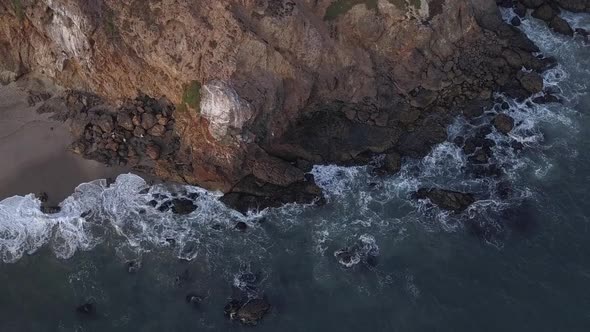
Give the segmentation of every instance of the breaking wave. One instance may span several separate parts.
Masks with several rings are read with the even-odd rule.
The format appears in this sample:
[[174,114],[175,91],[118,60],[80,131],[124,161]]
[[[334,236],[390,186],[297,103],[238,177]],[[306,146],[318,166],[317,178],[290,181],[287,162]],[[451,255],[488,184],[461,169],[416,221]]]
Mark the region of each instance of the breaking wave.
[[[326,195],[327,205],[320,208],[311,208],[292,204],[280,209],[269,210],[245,216],[227,208],[219,201],[220,194],[191,186],[149,185],[141,177],[131,174],[120,175],[112,185],[101,179],[78,186],[73,194],[60,204],[61,212],[49,215],[41,212],[41,202],[32,195],[12,197],[0,202],[0,253],[3,262],[11,263],[48,245],[58,258],[68,259],[78,251],[90,250],[109,239],[114,238],[121,260],[139,260],[144,252],[155,250],[167,250],[177,257],[186,260],[198,260],[208,264],[220,264],[222,256],[241,262],[261,261],[269,257],[274,246],[288,245],[276,240],[277,236],[299,232],[309,237],[310,241],[302,241],[316,258],[317,279],[325,277],[327,264],[339,264],[346,268],[354,268],[364,262],[371,266],[372,257],[384,252],[381,243],[398,243],[408,236],[407,227],[418,224],[426,231],[454,231],[468,227],[490,243],[501,247],[503,239],[494,235],[503,232],[504,212],[535,198],[536,192],[527,186],[528,177],[542,178],[550,173],[555,155],[572,156],[578,152],[568,142],[577,132],[576,112],[572,106],[588,89],[587,82],[574,75],[589,74],[590,60],[573,60],[574,54],[584,47],[581,41],[557,36],[535,19],[523,19],[522,28],[541,49],[544,54],[558,57],[560,65],[544,73],[545,86],[558,95],[564,103],[539,105],[532,102],[532,98],[519,102],[500,94],[495,95],[496,105],[474,122],[459,117],[448,129],[448,141],[437,146],[422,160],[405,159],[401,171],[393,177],[374,176],[370,167],[315,166],[311,173]],[[459,137],[466,137],[489,124],[497,113],[506,113],[515,119],[515,127],[509,135],[500,134],[493,128],[484,136],[493,142],[491,162],[505,171],[502,176],[479,176],[474,173],[462,148],[454,143]],[[479,200],[461,215],[445,212],[426,202],[410,199],[411,193],[423,187],[437,187],[477,194]],[[175,214],[168,210],[170,200],[177,198],[190,200],[197,209],[186,216]],[[588,21],[566,12],[563,16],[575,26],[589,26]],[[241,279],[244,273],[253,278],[248,270],[232,277],[237,288],[246,288],[249,282]],[[415,296],[421,294],[410,276],[406,276],[408,287]],[[246,224],[248,231],[244,233],[234,227],[240,222]],[[505,9],[502,13],[507,20],[514,14]]]

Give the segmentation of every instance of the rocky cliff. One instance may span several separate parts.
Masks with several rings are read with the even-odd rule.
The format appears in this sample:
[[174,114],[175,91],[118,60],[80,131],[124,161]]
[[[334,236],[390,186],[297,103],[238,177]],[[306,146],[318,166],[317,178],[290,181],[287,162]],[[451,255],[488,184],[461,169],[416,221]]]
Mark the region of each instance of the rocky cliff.
[[146,167],[165,179],[190,183],[226,192],[225,202],[244,210],[253,206],[272,206],[290,201],[309,201],[321,195],[318,188],[306,173],[314,163],[363,164],[378,155],[383,155],[382,172],[396,172],[402,157],[419,157],[427,153],[432,145],[446,139],[445,126],[458,113],[468,117],[479,116],[495,91],[503,91],[520,99],[543,90],[537,73],[553,63],[548,59],[531,55],[539,50],[515,28],[502,22],[494,0],[67,0],[0,0],[0,76],[6,81],[28,72],[40,72],[73,91],[58,97],[68,108],[74,131],[80,138],[74,147],[78,152],[104,161]]

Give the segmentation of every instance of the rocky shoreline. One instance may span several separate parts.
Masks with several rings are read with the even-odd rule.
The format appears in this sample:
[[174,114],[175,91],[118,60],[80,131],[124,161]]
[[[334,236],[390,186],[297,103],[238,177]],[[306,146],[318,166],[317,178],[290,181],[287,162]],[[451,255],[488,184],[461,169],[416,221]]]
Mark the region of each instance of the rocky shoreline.
[[[518,29],[502,21],[495,4],[446,0],[438,13],[431,7],[427,17],[419,13],[403,20],[398,27],[429,36],[423,41],[379,39],[378,44],[391,50],[397,47],[408,52],[404,57],[394,51],[383,52],[355,39],[356,34],[371,39],[376,31],[351,28],[350,19],[366,20],[375,16],[387,22],[400,12],[381,0],[375,12],[365,10],[362,4],[336,18],[313,23],[313,32],[327,28],[342,31],[320,37],[321,43],[338,42],[331,49],[340,55],[353,49],[368,56],[368,62],[353,64],[351,76],[317,69],[316,78],[301,77],[302,82],[282,79],[282,83],[263,81],[237,68],[228,80],[192,80],[176,90],[177,84],[162,85],[160,91],[151,85],[152,79],[131,84],[140,93],[114,89],[117,85],[128,86],[128,79],[117,83],[92,69],[97,60],[106,61],[102,52],[118,54],[132,43],[113,46],[104,42],[105,26],[87,19],[88,14],[77,7],[77,1],[62,4],[61,11],[52,4],[39,3],[21,8],[20,15],[12,5],[2,5],[0,12],[8,29],[0,38],[11,44],[17,34],[25,45],[43,44],[55,48],[66,47],[53,39],[51,33],[43,41],[32,38],[44,29],[51,32],[58,18],[68,17],[78,23],[70,36],[80,43],[79,48],[63,50],[70,56],[60,71],[52,74],[57,83],[74,88],[60,95],[43,97],[46,111],[59,110],[58,117],[69,122],[76,139],[71,149],[87,158],[111,165],[126,165],[169,181],[197,185],[226,193],[221,201],[242,212],[280,206],[286,203],[323,203],[322,193],[309,172],[312,166],[320,164],[362,165],[379,160],[376,172],[392,174],[398,171],[404,158],[424,157],[433,146],[446,140],[446,127],[456,116],[477,119],[496,101],[492,97],[497,91],[521,101],[536,94],[535,103],[554,102],[559,98],[545,90],[540,73],[555,65],[555,60],[538,54],[539,49]],[[215,8],[240,23],[239,10],[258,24],[253,40],[269,38],[267,20],[292,24],[312,18],[326,10],[326,5],[285,5],[284,1],[268,1],[262,4]],[[515,124],[508,115],[498,115],[471,137],[458,138],[456,142],[467,154],[474,173],[483,176],[499,176],[502,172],[497,165],[490,164],[492,142],[484,137],[494,129],[507,135]],[[558,32],[559,8],[589,10],[574,1],[498,1],[499,6],[512,7],[521,15],[530,7],[534,16],[546,20]],[[20,60],[0,64],[8,72],[19,73],[37,70],[42,61],[34,53],[22,58],[22,44],[0,50],[9,60],[18,54]],[[288,58],[283,50],[275,45],[275,52],[288,60],[280,66],[304,66],[305,55]],[[119,43],[133,35],[122,28],[123,19],[112,21]],[[132,80],[144,76],[113,63],[106,64]],[[463,13],[465,5],[469,11],[458,21],[445,21],[453,12]],[[105,3],[95,10],[119,9],[125,13],[129,8]],[[441,192],[431,191],[416,195],[438,201]],[[316,88],[302,94],[300,82],[309,83]],[[85,23],[96,28],[89,43]],[[201,22],[183,22],[183,30],[190,24],[200,28]],[[369,77],[361,72],[366,64],[371,67]],[[83,59],[86,67],[69,68]],[[141,53],[123,59],[134,63]],[[391,61],[407,62],[403,70]],[[226,59],[229,63],[245,54],[234,55]],[[449,26],[458,24],[460,29],[449,32]],[[281,69],[273,68],[271,75],[280,75]],[[360,88],[363,94],[345,93]],[[151,64],[144,69],[148,74],[155,66]],[[187,50],[178,56],[193,57]],[[52,15],[39,14],[44,7]],[[80,85],[89,87],[86,92],[77,89]],[[389,33],[380,26],[374,28],[382,33]],[[294,42],[293,52],[302,47]],[[294,26],[293,33],[304,33]],[[285,84],[295,84],[290,91]]]

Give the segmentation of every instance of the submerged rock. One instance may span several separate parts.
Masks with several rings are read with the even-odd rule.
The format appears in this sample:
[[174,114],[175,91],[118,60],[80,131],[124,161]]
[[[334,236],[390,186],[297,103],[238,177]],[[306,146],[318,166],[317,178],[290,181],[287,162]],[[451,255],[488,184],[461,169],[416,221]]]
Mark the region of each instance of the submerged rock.
[[42,202],[40,203],[45,203],[47,202],[49,197],[47,193],[45,192],[41,192],[37,194],[36,193],[36,197]]
[[236,229],[243,232],[247,230],[248,229],[248,225],[245,222],[241,221],[237,223],[236,224],[234,227]]
[[224,314],[233,320],[237,320],[246,325],[257,325],[260,320],[267,314],[271,307],[266,297],[262,297],[258,298],[250,299],[244,301],[233,299],[224,307]]
[[442,209],[443,209],[459,213],[463,211],[476,201],[474,195],[470,193],[465,193],[435,188],[428,189],[424,188],[418,190],[414,195],[415,198],[420,199],[428,199]]
[[96,314],[96,306],[94,302],[87,302],[77,307],[76,310],[77,313],[85,315],[92,316]]
[[373,267],[378,264],[379,250],[374,238],[368,235],[361,235],[358,242],[351,246],[339,249],[334,252],[334,256],[340,264],[348,268],[350,268],[362,262],[367,265]]
[[203,300],[203,298],[195,293],[189,293],[185,298],[186,302],[194,306],[195,307],[199,307]]

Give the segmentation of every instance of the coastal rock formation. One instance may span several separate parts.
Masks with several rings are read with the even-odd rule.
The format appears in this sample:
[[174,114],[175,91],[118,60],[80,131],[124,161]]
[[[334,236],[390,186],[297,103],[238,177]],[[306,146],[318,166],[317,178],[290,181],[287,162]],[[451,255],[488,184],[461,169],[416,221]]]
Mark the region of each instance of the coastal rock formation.
[[428,189],[424,188],[418,190],[415,194],[415,198],[420,199],[428,199],[442,209],[451,211],[458,213],[463,211],[476,201],[473,194],[465,193],[435,188]]
[[98,1],[70,0],[0,0],[0,70],[3,78],[13,79],[27,72],[40,72],[71,91],[61,97],[78,138],[72,149],[88,157],[112,164],[127,164],[151,172],[166,180],[193,184],[227,193],[224,202],[243,211],[295,201],[305,203],[321,200],[321,191],[305,173],[312,164],[365,164],[378,155],[385,155],[385,166],[390,173],[398,170],[400,157],[419,157],[427,154],[433,145],[446,139],[446,127],[455,115],[477,116],[496,90],[522,99],[542,90],[542,84],[533,73],[547,69],[548,62],[531,55],[539,49],[518,30],[502,21],[495,3],[490,0],[424,0],[408,2],[392,0],[200,0]]

